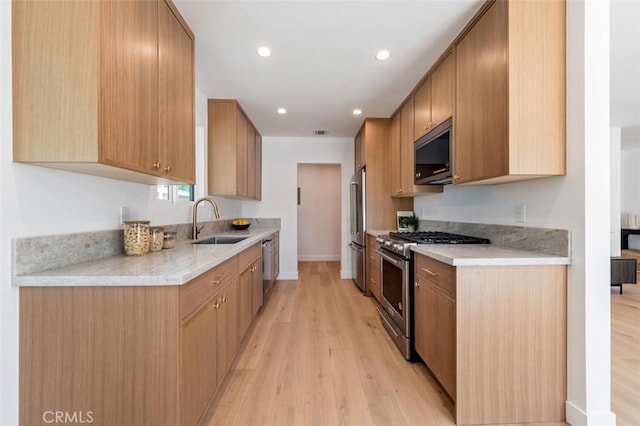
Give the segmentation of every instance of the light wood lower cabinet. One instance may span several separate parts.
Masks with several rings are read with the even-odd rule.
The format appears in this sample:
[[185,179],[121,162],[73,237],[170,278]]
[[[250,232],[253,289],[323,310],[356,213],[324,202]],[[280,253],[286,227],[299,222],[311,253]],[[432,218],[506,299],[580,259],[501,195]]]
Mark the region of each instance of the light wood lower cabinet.
[[260,242],[240,254],[240,286],[239,290],[241,294],[240,300],[239,313],[240,318],[239,323],[239,328],[240,340],[242,340],[257,313],[263,304],[262,260],[262,248]]
[[[262,301],[261,244],[257,244],[181,286],[81,287],[20,287],[20,425],[42,424],[43,413],[48,410],[90,413],[96,425],[197,425],[233,361],[242,338]],[[246,262],[249,280],[247,285],[238,275],[241,260]]]
[[457,425],[511,423],[556,422],[565,421],[566,379],[566,305],[567,271],[565,265],[507,266],[451,266],[416,253],[415,264],[415,349],[455,403],[455,416]]
[[201,309],[180,331],[180,393],[181,425],[193,425],[197,423],[208,404],[218,384],[217,373],[218,333],[218,303],[216,297]]
[[372,296],[374,296],[379,302],[381,297],[380,272],[379,266],[380,262],[380,258],[376,250],[379,246],[374,236],[370,235],[367,235],[367,243],[366,247],[367,255],[367,268],[366,272],[367,286]]
[[217,340],[218,344],[217,373],[217,384],[221,383],[232,362],[239,347],[238,305],[238,278],[236,277],[227,287],[218,294],[216,303],[218,318],[218,329]]

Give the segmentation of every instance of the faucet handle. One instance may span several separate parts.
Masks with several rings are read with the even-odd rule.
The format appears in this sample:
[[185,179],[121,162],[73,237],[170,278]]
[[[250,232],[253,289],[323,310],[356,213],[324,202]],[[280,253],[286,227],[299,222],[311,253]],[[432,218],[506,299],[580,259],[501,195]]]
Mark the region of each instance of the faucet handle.
[[204,227],[204,225],[203,225],[198,228],[196,228],[196,236],[197,238],[197,234],[198,236]]

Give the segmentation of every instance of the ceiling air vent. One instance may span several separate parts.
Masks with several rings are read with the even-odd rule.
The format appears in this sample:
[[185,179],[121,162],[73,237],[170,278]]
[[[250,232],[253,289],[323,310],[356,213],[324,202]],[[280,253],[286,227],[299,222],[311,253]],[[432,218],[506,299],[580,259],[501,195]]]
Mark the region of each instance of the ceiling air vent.
[[329,134],[329,130],[323,129],[317,129],[313,131],[313,134],[317,136],[321,136]]

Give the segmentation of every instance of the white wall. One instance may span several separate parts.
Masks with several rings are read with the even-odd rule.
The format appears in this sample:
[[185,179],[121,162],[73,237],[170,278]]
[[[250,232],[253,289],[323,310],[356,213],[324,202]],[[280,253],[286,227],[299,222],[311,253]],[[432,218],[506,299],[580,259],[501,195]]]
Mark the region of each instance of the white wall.
[[621,151],[621,171],[622,175],[621,184],[621,209],[623,214],[627,213],[640,215],[640,192],[639,188],[640,182],[640,141],[635,144],[623,144]]
[[[16,237],[114,229],[119,228],[119,206],[129,206],[132,218],[147,218],[157,224],[190,222],[190,203],[176,204],[155,200],[154,187],[21,164],[12,163],[11,58],[11,2],[0,0],[0,315],[0,425],[18,425],[18,289],[11,286],[11,239]],[[227,217],[239,216],[242,210],[242,203],[234,200],[218,199],[221,215]],[[200,127],[206,126],[206,99],[197,91],[197,122]]]
[[526,204],[527,226],[570,229],[572,264],[569,269],[568,304],[568,396],[567,411],[568,421],[574,425],[615,425],[615,417],[610,411],[610,305],[609,270],[610,241],[609,124],[609,1],[588,1],[584,2],[567,2],[567,155],[567,176],[494,186],[476,187],[446,187],[444,193],[416,198],[413,209],[424,218],[431,219],[515,225],[514,209],[516,204]]
[[337,164],[298,164],[297,186],[300,190],[300,203],[297,207],[298,228],[298,261],[340,261],[342,249],[341,244],[341,224],[342,220],[341,201],[342,197],[341,184],[341,166]]
[[621,226],[621,178],[622,174],[621,159],[621,128],[610,128],[610,172],[611,180],[610,215],[611,219],[610,224],[610,242],[611,240],[610,252],[611,256],[620,256],[621,244],[620,232]]
[[346,248],[350,240],[349,231],[349,184],[353,171],[353,138],[321,138],[263,137],[262,202],[243,202],[243,215],[249,217],[281,217],[280,270],[279,279],[297,279],[298,275],[297,261],[298,257],[297,239],[297,167],[298,163],[341,164],[342,207],[341,242],[341,277],[350,279],[350,251]]

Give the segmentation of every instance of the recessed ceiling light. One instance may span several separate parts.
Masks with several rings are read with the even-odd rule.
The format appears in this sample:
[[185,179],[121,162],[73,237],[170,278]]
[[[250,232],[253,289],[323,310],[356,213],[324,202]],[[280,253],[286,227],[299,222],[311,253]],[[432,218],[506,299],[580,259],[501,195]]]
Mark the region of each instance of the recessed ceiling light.
[[389,58],[390,56],[390,52],[387,50],[380,50],[376,55],[376,59],[381,60],[385,60]]
[[362,111],[361,109],[354,109],[353,111],[353,115],[361,115]]
[[271,55],[271,51],[268,47],[264,46],[262,46],[257,49],[257,54],[263,57],[268,57]]
[[286,114],[286,112],[287,112],[285,108],[278,108],[277,111],[279,114]]

